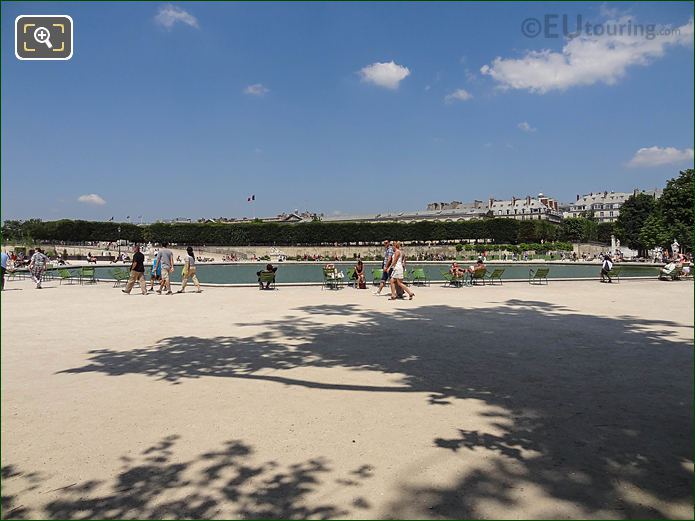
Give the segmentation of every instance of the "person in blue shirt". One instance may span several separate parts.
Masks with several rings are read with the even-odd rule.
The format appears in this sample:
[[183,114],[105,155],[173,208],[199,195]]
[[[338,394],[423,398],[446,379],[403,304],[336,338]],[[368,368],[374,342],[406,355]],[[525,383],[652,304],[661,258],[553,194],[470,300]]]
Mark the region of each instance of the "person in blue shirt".
[[2,252],[0,255],[0,263],[2,276],[1,277],[1,285],[0,289],[4,291],[5,276],[7,267],[7,263],[9,259],[9,257],[6,252]]
[[161,264],[158,264],[158,257],[159,253],[156,253],[153,259],[151,270],[150,287],[149,291],[154,291],[154,287],[155,281],[160,281],[160,291],[161,289]]

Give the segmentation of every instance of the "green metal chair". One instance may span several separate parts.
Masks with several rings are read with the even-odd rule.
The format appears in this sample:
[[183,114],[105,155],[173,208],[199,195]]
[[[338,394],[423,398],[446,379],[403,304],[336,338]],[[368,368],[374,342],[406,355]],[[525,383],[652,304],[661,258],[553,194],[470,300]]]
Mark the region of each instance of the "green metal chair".
[[486,267],[482,269],[479,269],[472,272],[469,279],[471,285],[477,285],[480,281],[485,286],[485,278],[487,271]]
[[415,267],[411,272],[410,280],[413,285],[429,286],[430,282],[423,267]]
[[336,270],[332,269],[323,268],[323,282],[322,289],[341,289],[343,285],[343,279],[340,275]]
[[460,277],[454,277],[452,274],[445,270],[439,270],[442,276],[445,281],[445,286],[456,287],[462,287],[464,284],[464,279]]
[[357,286],[357,279],[355,275],[356,270],[354,269],[356,268],[349,268],[347,271],[347,286],[349,287],[352,285]]
[[58,270],[58,275],[60,282],[61,286],[64,281],[68,281],[69,284],[73,284],[78,277],[78,276],[72,273],[68,270],[64,268],[62,268]]
[[259,276],[259,289],[266,289],[266,284],[268,287],[267,289],[272,289],[272,290],[276,289],[275,285],[276,279],[276,273],[274,272],[262,271]]
[[620,278],[622,269],[622,267],[613,267],[609,272],[610,279],[618,283],[620,282]]
[[547,286],[548,280],[549,268],[537,268],[534,272],[533,268],[529,270],[529,284],[535,284],[542,285],[544,279]]
[[[683,275],[683,271],[681,267],[675,267],[671,272],[667,273],[664,272],[664,268],[661,268],[659,273],[658,280],[669,280],[673,281],[680,280],[682,275]],[[611,275],[612,277],[612,270]]]
[[19,269],[21,270],[13,270],[9,271],[6,273],[6,277],[8,281],[15,280],[25,280],[28,274],[28,270],[23,270]]
[[91,283],[97,284],[97,281],[95,275],[95,267],[82,267],[79,276],[79,280],[80,284]]
[[502,278],[501,278],[505,270],[504,268],[497,268],[487,275],[486,280],[492,285],[494,285],[494,280],[499,280],[499,281],[502,286]]
[[118,287],[121,283],[125,283],[130,277],[130,273],[126,270],[120,268],[116,268],[112,271],[112,275],[115,281],[113,288]]
[[379,285],[381,281],[383,272],[383,269],[373,269],[372,271],[373,281],[373,285]]

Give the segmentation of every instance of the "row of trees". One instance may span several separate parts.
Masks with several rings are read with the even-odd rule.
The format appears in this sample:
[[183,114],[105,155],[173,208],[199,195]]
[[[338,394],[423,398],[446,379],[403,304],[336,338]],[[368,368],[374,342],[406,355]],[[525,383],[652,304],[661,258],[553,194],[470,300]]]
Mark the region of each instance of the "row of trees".
[[313,222],[293,224],[255,222],[234,224],[202,223],[158,223],[142,226],[129,223],[99,222],[74,220],[44,221],[34,219],[26,221],[6,221],[1,229],[4,241],[27,243],[34,242],[79,242],[127,240],[131,242],[176,243],[180,244],[237,246],[250,245],[307,245],[360,243],[377,243],[387,238],[418,242],[439,241],[491,241],[497,244],[512,244],[563,241],[579,242],[589,240],[610,241],[610,229],[603,224],[599,225],[589,219],[569,219],[559,225],[544,221],[520,221],[509,219],[492,218],[479,220],[448,222],[424,221],[407,223],[401,222],[373,223],[349,222]]
[[638,194],[629,198],[622,206],[615,227],[616,236],[631,248],[637,250],[641,256],[646,256],[647,250],[659,247],[667,248],[675,238],[681,246],[681,250],[692,251],[693,227],[694,223],[693,212],[693,168],[680,172],[679,177],[669,180],[659,200],[644,194]]

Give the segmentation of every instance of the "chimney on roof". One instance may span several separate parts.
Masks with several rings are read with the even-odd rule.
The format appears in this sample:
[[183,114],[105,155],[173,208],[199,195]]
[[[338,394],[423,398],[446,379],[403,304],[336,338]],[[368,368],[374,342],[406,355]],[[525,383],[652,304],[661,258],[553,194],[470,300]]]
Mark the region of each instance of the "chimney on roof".
[[604,198],[607,197],[608,192],[606,191],[604,191]]
[[517,198],[514,195],[512,198],[512,206],[515,206],[516,200],[517,202]]
[[579,201],[580,197],[580,196],[578,193],[576,196],[576,201]]
[[531,196],[529,195],[528,194],[526,199],[527,205],[529,205],[530,207],[531,201]]
[[495,201],[496,200],[492,197],[489,198],[488,207],[489,209],[492,208],[493,204]]

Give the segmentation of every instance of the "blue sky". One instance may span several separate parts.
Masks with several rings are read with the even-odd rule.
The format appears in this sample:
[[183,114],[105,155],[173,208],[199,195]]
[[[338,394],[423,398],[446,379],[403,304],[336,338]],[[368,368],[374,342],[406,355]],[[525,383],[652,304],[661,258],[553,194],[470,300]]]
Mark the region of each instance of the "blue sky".
[[[611,4],[343,3],[59,3],[2,2],[2,219],[26,217],[107,219],[143,216],[145,222],[163,218],[270,215],[295,209],[348,214],[424,208],[428,202],[512,197],[543,192],[566,202],[591,191],[659,187],[693,162],[693,4],[668,2]],[[72,60],[57,62],[21,62],[14,57],[14,19],[19,14],[69,14],[74,19],[75,49]],[[595,26],[614,23],[651,24],[680,31],[650,39],[638,34],[565,38],[525,37],[521,22],[532,17],[544,23],[545,14],[569,14],[572,29],[577,15]],[[245,200],[251,194],[257,195],[254,210]]]

